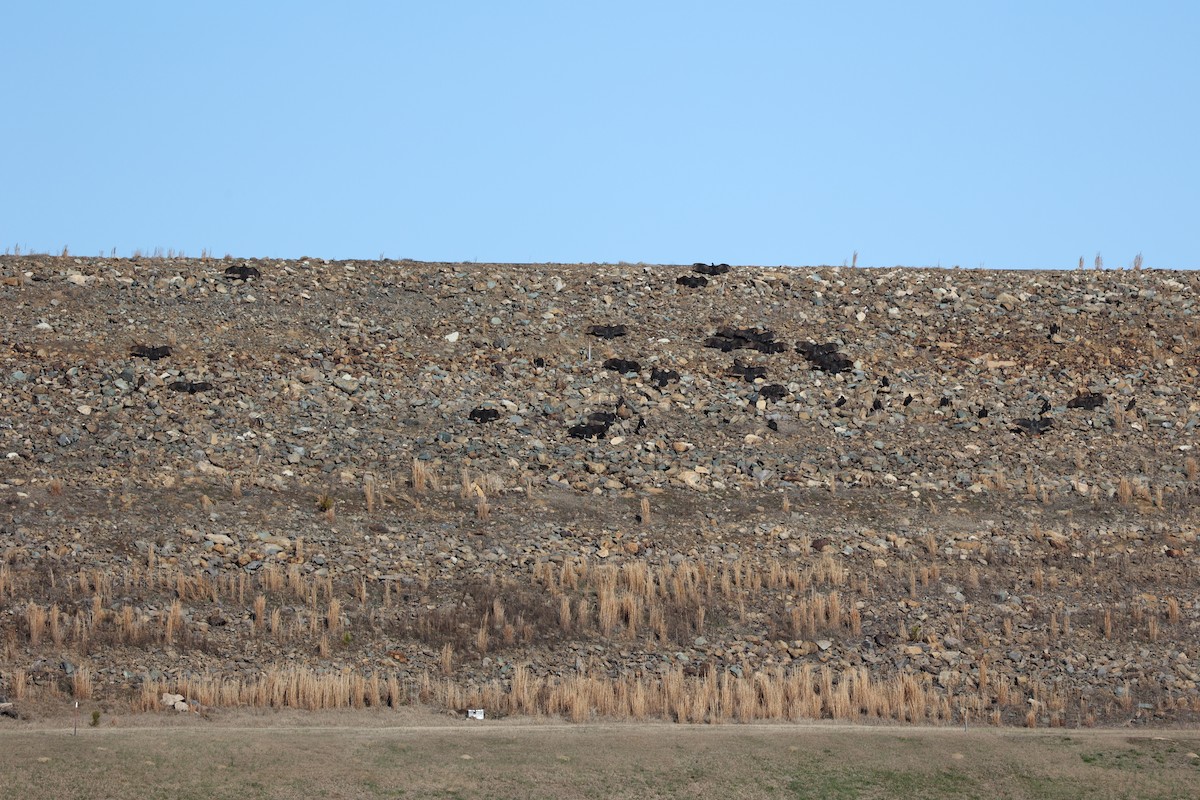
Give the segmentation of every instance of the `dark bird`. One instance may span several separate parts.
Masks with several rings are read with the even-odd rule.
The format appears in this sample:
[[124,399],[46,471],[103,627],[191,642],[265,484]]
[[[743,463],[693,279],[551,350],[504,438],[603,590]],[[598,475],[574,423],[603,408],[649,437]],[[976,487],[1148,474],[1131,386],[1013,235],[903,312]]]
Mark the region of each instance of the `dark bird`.
[[211,383],[204,381],[195,382],[191,381],[182,380],[171,383],[169,387],[172,391],[194,394],[211,390],[213,387]]
[[787,388],[780,384],[770,384],[762,387],[759,391],[760,397],[772,401],[777,401],[787,396],[788,392]]
[[617,414],[613,412],[602,411],[590,412],[587,416],[588,423],[601,424],[607,426],[614,424],[617,418]]
[[705,341],[705,347],[728,352],[739,349],[750,349],[769,354],[784,352],[787,348],[782,342],[776,341],[774,332],[768,329],[760,328],[737,328],[725,327],[719,329]]
[[166,345],[158,346],[152,346],[134,345],[129,352],[132,357],[140,357],[155,361],[166,357],[171,354],[171,347]]
[[606,360],[603,364],[604,368],[623,374],[630,373],[636,373],[640,371],[640,364],[636,361],[617,358],[611,358]]
[[846,355],[837,351],[837,345],[831,342],[822,344],[811,342],[804,342],[796,345],[796,351],[802,354],[813,368],[832,374],[837,374],[849,371],[853,368],[853,361]]
[[247,281],[260,278],[262,273],[256,268],[242,265],[228,267],[224,272],[227,277],[231,277],[235,280]]
[[1105,398],[1103,394],[1095,393],[1085,393],[1077,396],[1068,401],[1067,408],[1074,409],[1094,410],[1104,404]]
[[614,325],[593,325],[588,329],[588,333],[599,338],[610,339],[626,336],[628,331],[627,326],[623,324],[618,324]]
[[606,435],[609,426],[590,422],[576,425],[569,428],[567,433],[572,437],[584,439],[593,438],[601,438]]
[[470,420],[478,424],[488,423],[498,419],[500,415],[498,410],[493,408],[488,408],[478,407],[469,412],[468,417]]
[[1043,418],[1031,419],[1021,418],[1013,421],[1012,431],[1022,433],[1029,435],[1040,435],[1051,429],[1053,425],[1052,420]]
[[759,378],[765,378],[767,374],[766,367],[745,365],[739,360],[735,360],[734,364],[726,374],[731,377],[739,377],[748,383],[752,383]]
[[679,372],[672,370],[666,370],[655,367],[651,371],[651,380],[659,388],[663,388],[670,383],[679,381]]

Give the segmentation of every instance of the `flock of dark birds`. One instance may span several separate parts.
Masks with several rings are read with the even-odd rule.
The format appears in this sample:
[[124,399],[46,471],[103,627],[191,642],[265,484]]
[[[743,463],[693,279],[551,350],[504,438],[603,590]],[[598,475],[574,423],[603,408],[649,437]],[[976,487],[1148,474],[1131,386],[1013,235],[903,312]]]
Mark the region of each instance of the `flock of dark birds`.
[[[761,327],[747,328],[721,327],[707,338],[702,346],[726,353],[741,350],[750,350],[769,355],[787,352],[788,346],[776,338],[775,332]],[[853,370],[853,359],[838,350],[836,342],[819,343],[809,341],[796,344],[794,351],[804,357],[813,369],[834,375]],[[630,420],[636,414],[622,398],[612,411],[591,411],[582,420],[566,429],[569,436],[582,439],[602,439],[619,420]],[[1050,400],[1041,397],[1041,407],[1035,417],[1013,419],[1009,427],[1014,432],[1037,437],[1053,429]],[[710,278],[730,273],[729,264],[695,263],[692,274],[680,276],[675,283],[691,290],[707,287]],[[767,367],[748,364],[736,357],[726,377],[754,384],[767,379]],[[1104,394],[1089,392],[1077,395],[1066,403],[1068,409],[1096,410],[1106,403]],[[588,327],[588,333],[597,338],[613,341],[629,334],[626,324],[597,324]],[[641,365],[635,360],[614,357],[603,361],[603,368],[623,376],[641,374]],[[170,345],[137,345],[131,347],[130,356],[155,361],[170,357]],[[227,267],[225,276],[235,282],[248,282],[262,277],[256,267],[240,265]],[[178,380],[168,385],[171,391],[194,394],[210,391],[214,385],[205,381]],[[764,384],[758,387],[758,398],[776,403],[788,396],[789,390],[783,384]],[[652,366],[650,380],[659,390],[679,380],[679,372]],[[468,418],[477,425],[493,422],[500,418],[499,409],[481,406],[469,411]],[[877,395],[868,413],[882,410],[883,404]],[[950,397],[941,397],[938,408],[954,407]],[[640,433],[647,424],[639,414],[635,432]],[[987,418],[988,410],[983,407],[974,412],[979,419]],[[880,380],[881,389],[889,388],[889,379],[884,375]],[[534,360],[535,367],[545,368],[545,360],[539,357]],[[843,395],[833,405],[840,408],[848,401]],[[902,401],[906,407],[914,400],[910,393]],[[1051,337],[1059,331],[1058,324],[1051,324]],[[1125,411],[1133,410],[1136,401],[1130,399]],[[771,419],[767,427],[777,431],[778,425]]]

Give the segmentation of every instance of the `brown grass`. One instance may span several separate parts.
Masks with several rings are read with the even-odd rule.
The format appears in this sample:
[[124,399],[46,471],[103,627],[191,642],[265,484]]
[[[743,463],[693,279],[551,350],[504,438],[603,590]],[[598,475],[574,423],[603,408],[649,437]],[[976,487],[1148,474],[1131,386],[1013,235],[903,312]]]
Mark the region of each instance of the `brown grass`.
[[411,464],[411,474],[410,481],[414,493],[420,495],[425,493],[429,487],[430,483],[430,474],[426,465],[417,458],[413,458]]
[[341,602],[336,598],[330,598],[328,604],[326,616],[326,627],[330,635],[336,636],[341,631]]
[[28,637],[30,645],[36,647],[40,642],[46,623],[46,611],[39,605],[33,602],[29,602],[26,607],[25,617]]
[[[789,668],[744,658],[740,678],[714,663],[690,668],[696,674],[594,672],[585,659],[571,682],[525,672],[518,707],[583,719],[615,717],[708,721],[824,717],[939,721],[968,711],[973,719],[1019,722],[1028,710],[1000,664],[963,662],[934,684],[932,676],[868,673],[852,667],[803,675],[804,660],[826,655],[796,656],[792,639],[834,639],[852,636],[898,630],[901,637],[936,648],[951,634],[986,649],[1017,638],[1014,622],[1040,646],[1070,636],[1071,622],[1061,603],[1047,602],[1032,635],[1019,614],[984,627],[965,608],[948,618],[916,619],[905,610],[921,608],[909,598],[884,617],[879,612],[910,592],[919,603],[941,579],[978,588],[977,568],[947,559],[922,567],[919,551],[909,551],[909,558],[864,575],[850,573],[842,558],[829,552],[790,560],[741,558],[735,561],[662,563],[572,558],[532,566],[533,587],[511,580],[483,579],[465,584],[460,602],[437,607],[408,594],[389,603],[394,584],[369,579],[308,575],[296,564],[266,564],[261,570],[212,576],[162,558],[108,573],[79,569],[42,576],[4,564],[0,592],[14,594],[28,585],[46,587],[48,603],[26,602],[2,652],[9,663],[57,638],[56,647],[86,655],[93,643],[142,647],[203,648],[207,627],[188,622],[206,617],[205,605],[232,606],[250,599],[256,632],[265,630],[300,653],[336,655],[353,664],[359,640],[383,635],[414,663],[405,669],[442,672],[444,692],[424,691],[429,697],[500,697],[506,690],[503,680],[460,682],[454,653],[497,652],[509,658],[513,647],[575,639],[590,647],[600,637],[622,642],[619,646],[673,652],[702,634],[711,639],[727,636],[731,627],[765,632],[758,651],[792,664]],[[1143,599],[1137,595],[1106,608],[1087,607],[1084,637],[1142,635],[1155,642],[1169,635],[1161,626],[1185,623],[1191,611],[1175,598]],[[375,671],[364,660],[352,674],[350,689],[326,682],[322,691],[354,704],[374,705],[389,696],[389,681],[413,693],[405,675]],[[1075,724],[1117,700],[1095,700],[1079,708],[1027,687],[1042,704],[1038,724]],[[1039,588],[1076,587],[1112,568],[1082,560],[1079,575],[1067,575],[1051,561],[1035,569],[1031,582]],[[92,695],[111,700],[121,688],[102,672]],[[45,676],[35,675],[35,691],[48,689]],[[1154,703],[1192,702],[1175,694]],[[165,609],[156,594],[173,596]],[[1053,531],[1040,542],[1064,535]]]
[[93,687],[91,667],[83,662],[76,666],[75,671],[72,676],[72,693],[73,697],[79,700],[87,700],[92,698],[93,692]]
[[364,477],[363,488],[364,498],[366,509],[369,514],[374,513],[378,499],[378,492],[374,475],[368,474]]

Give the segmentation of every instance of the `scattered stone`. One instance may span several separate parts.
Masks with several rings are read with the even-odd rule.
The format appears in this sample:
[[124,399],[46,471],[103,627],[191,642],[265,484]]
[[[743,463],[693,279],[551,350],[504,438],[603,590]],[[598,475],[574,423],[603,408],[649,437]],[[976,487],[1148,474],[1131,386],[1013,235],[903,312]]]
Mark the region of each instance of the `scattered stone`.
[[[1196,700],[1196,495],[1197,366],[1191,350],[1200,284],[1190,272],[1002,273],[969,270],[740,269],[736,280],[710,280],[713,289],[661,291],[664,273],[638,265],[370,264],[272,261],[254,307],[232,277],[201,260],[1,259],[0,315],[12,321],[2,350],[0,441],[0,533],[18,594],[48,609],[68,580],[79,606],[98,572],[114,576],[104,623],[117,629],[112,612],[131,607],[150,638],[111,649],[100,636],[88,657],[101,703],[150,682],[215,670],[240,680],[307,658],[329,673],[385,666],[403,681],[438,673],[443,638],[404,627],[408,619],[455,636],[454,679],[475,687],[510,679],[518,662],[538,676],[658,674],[678,666],[699,677],[817,666],[865,668],[881,680],[914,673],[931,689],[972,687],[981,666],[1028,697],[1046,686],[1072,697],[1100,697],[1101,723],[1115,687],[1129,684],[1130,714],[1173,719]],[[555,583],[603,563],[622,599],[630,564],[655,569],[702,567],[715,587],[728,572],[735,583],[700,624],[691,613],[661,641],[644,614],[632,636],[619,614],[612,636],[599,634],[594,583],[563,592],[587,600],[591,623],[562,630]],[[270,636],[253,604],[260,592],[288,631],[309,603],[290,581],[315,584],[322,612],[328,579],[344,619]],[[618,377],[599,368],[613,352],[579,353],[586,319],[624,319],[630,337],[616,347],[639,367]],[[47,628],[36,647],[23,638],[13,657],[33,688],[70,680]],[[490,579],[533,587],[536,599],[503,598],[483,659],[470,644],[494,596],[463,591]],[[789,608],[838,588],[843,624],[790,631]],[[119,331],[187,338],[162,365],[126,350]],[[215,594],[184,581],[121,588],[123,573],[206,576]],[[384,627],[367,625],[366,606],[389,610]],[[183,616],[169,643],[165,624],[177,599]],[[1103,610],[1114,609],[1112,638],[1103,635]],[[715,349],[700,346],[712,331],[729,340]],[[845,624],[851,608],[861,615],[861,634]],[[866,371],[841,349],[870,358]],[[735,607],[750,580],[744,617]],[[461,349],[441,337],[461,330]],[[337,503],[314,514],[324,493]]]

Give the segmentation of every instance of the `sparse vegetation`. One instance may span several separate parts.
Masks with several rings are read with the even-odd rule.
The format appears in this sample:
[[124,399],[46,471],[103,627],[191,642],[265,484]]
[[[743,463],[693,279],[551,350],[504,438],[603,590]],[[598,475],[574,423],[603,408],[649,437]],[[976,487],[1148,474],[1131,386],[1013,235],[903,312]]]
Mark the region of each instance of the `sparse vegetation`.
[[[863,635],[863,601],[887,585],[887,576],[856,577],[834,556],[822,553],[800,568],[777,560],[760,566],[744,561],[711,566],[702,562],[654,567],[634,560],[618,566],[579,559],[536,564],[530,586],[495,578],[466,584],[456,607],[393,606],[389,587],[372,590],[365,580],[339,591],[330,577],[314,578],[295,568],[265,567],[257,576],[190,574],[158,561],[120,573],[82,572],[65,584],[64,607],[28,602],[24,612],[26,642],[36,648],[47,635],[60,646],[86,654],[107,643],[138,647],[159,643],[203,651],[213,646],[211,634],[196,626],[210,604],[232,605],[253,597],[249,626],[282,642],[314,641],[312,653],[330,659],[335,639],[343,649],[380,634],[425,642],[437,648],[438,658],[421,670],[392,673],[378,667],[326,674],[311,668],[275,668],[253,681],[200,673],[143,683],[136,706],[149,711],[163,691],[178,692],[204,705],[333,708],[428,703],[448,708],[484,705],[505,713],[565,716],[570,719],[615,718],[710,722],[813,718],[872,719],[950,724],[963,718],[1038,726],[1088,724],[1108,708],[1130,709],[1135,689],[1129,684],[1107,699],[1074,695],[1033,681],[1014,693],[1010,679],[985,659],[947,675],[909,674],[876,677],[861,667],[836,669],[816,658],[823,651],[811,641]],[[776,609],[763,616],[769,642],[798,661],[745,671],[710,663],[694,668],[681,664],[664,673],[637,672],[615,675],[587,668],[560,678],[518,666],[509,678],[469,684],[455,680],[459,653],[472,656],[571,639],[652,642],[669,648],[743,623],[748,601],[760,609]],[[1000,631],[975,630],[969,613],[935,630],[915,620],[902,629],[904,642],[937,648],[943,636],[1001,645],[1017,636],[1008,618]],[[1106,639],[1137,635],[1152,643],[1162,638],[1160,611],[1139,598],[1128,604],[1134,628],[1122,633],[1110,608],[1101,610],[1098,634]],[[906,585],[903,597],[919,598],[943,577],[941,564],[909,568],[889,580]],[[118,597],[145,591],[168,591],[177,598],[160,612],[118,601]],[[71,693],[82,700],[95,696],[91,670],[81,665],[73,675]],[[55,692],[54,683],[30,685],[28,674],[5,675],[14,693]],[[1047,642],[1073,636],[1069,615],[1049,614]],[[1158,707],[1200,709],[1194,694],[1157,695]],[[1184,613],[1177,597],[1160,601],[1167,625],[1178,626]],[[1039,593],[1060,579],[1037,568],[1030,586]],[[3,586],[13,588],[20,579],[7,566]],[[269,597],[278,597],[281,605],[268,611]],[[104,697],[121,687],[102,686]]]
[[[1038,274],[1036,286],[1008,273],[843,269],[765,270],[710,266],[704,281],[677,282],[679,268],[555,268],[527,267],[260,260],[210,265],[159,251],[135,264],[49,256],[1,261],[0,298],[13,321],[0,394],[13,411],[0,428],[0,689],[42,703],[83,695],[123,711],[145,688],[184,687],[222,703],[256,705],[277,696],[268,679],[310,684],[294,707],[495,704],[497,711],[578,719],[660,719],[708,723],[809,717],[1047,727],[1185,722],[1197,713],[1195,560],[1194,347],[1187,326],[1196,279],[1160,271]],[[626,335],[585,339],[591,326]]]

